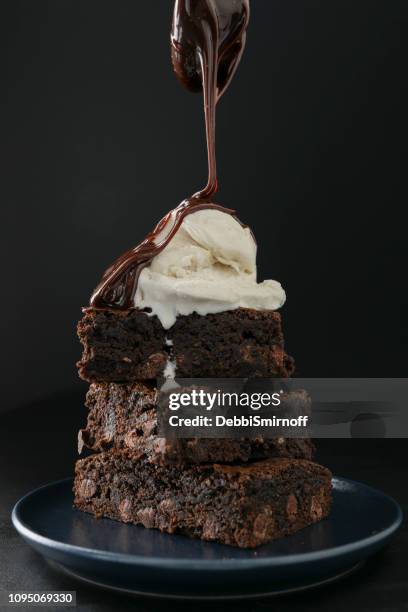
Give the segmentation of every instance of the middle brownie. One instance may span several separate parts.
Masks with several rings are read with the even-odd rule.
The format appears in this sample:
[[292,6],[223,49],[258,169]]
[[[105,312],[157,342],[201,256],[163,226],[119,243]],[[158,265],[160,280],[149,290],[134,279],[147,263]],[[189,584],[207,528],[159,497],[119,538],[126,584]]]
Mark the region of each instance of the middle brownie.
[[[296,439],[280,437],[266,439],[262,437],[235,439],[196,438],[186,439],[166,439],[158,435],[158,422],[157,415],[158,393],[154,386],[142,383],[125,384],[117,383],[92,383],[87,394],[86,405],[89,410],[87,426],[79,432],[78,447],[80,454],[84,446],[95,451],[104,451],[112,448],[118,450],[132,450],[137,455],[143,453],[152,463],[198,463],[215,462],[219,463],[244,462],[274,457],[300,458],[309,460],[313,458],[315,448],[311,440],[307,438]],[[299,411],[310,412],[310,400],[306,393],[301,391],[292,391],[291,402],[296,401]]]

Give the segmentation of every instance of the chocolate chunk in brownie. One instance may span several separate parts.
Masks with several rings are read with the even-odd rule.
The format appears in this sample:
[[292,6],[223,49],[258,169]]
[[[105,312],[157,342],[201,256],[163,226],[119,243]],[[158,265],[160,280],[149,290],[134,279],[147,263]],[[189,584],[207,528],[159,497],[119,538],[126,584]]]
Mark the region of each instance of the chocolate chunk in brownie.
[[[153,463],[169,463],[244,462],[272,457],[287,457],[312,459],[315,447],[309,438],[294,439],[279,437],[274,438],[234,439],[199,438],[187,439],[165,439],[158,436],[158,423],[157,406],[159,394],[154,386],[142,383],[125,384],[121,383],[92,383],[87,394],[86,405],[89,410],[86,428],[79,431],[79,451],[85,446],[97,452],[113,448],[120,450],[132,450],[137,454],[144,453]],[[283,396],[282,407],[287,400],[296,405],[300,413],[310,413],[310,398],[305,391],[293,391],[287,396]]]
[[180,470],[177,466],[155,466],[142,456],[137,462],[129,451],[108,451],[77,461],[74,488],[76,507],[99,517],[108,517],[119,521],[143,525],[148,528],[156,528],[164,532],[181,534],[245,548],[252,548],[296,531],[328,516],[331,502],[331,473],[325,468],[309,461],[283,458],[266,460],[244,465],[229,466],[217,464],[197,465]]
[[107,309],[101,310],[91,308],[86,310],[78,325],[78,334],[84,349],[82,358],[78,363],[79,373],[82,378],[90,382],[131,382],[139,380],[152,380],[161,377],[170,358],[175,364],[177,376],[184,378],[208,378],[275,377],[284,378],[290,376],[294,370],[293,361],[284,351],[280,314],[275,311],[246,309],[240,308],[235,310],[202,316],[195,313],[187,316],[179,316],[175,324],[167,331],[162,327],[157,317],[137,309],[124,311]]

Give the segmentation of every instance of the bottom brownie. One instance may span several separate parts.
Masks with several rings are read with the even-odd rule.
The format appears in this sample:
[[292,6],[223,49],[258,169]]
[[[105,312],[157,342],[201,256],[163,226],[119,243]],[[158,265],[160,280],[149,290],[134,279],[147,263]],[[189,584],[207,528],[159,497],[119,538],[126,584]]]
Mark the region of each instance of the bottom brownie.
[[217,464],[197,465],[182,469],[175,466],[159,466],[151,464],[144,456],[135,461],[135,454],[128,451],[108,451],[77,461],[74,488],[75,504],[79,509],[93,514],[97,517],[105,517],[158,529],[170,533],[177,533],[245,548],[251,548],[294,532],[327,516],[330,510],[331,498],[331,475],[329,469],[307,460],[282,458],[265,460],[249,464],[232,466]]

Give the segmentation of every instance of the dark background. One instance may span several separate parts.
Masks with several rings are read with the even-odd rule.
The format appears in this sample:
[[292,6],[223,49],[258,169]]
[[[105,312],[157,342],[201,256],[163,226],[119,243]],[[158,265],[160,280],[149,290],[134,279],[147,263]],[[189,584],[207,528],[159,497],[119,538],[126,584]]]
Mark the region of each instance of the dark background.
[[[259,277],[280,279],[288,295],[283,312],[288,351],[296,358],[298,376],[406,376],[407,305],[405,208],[407,204],[406,150],[408,3],[404,0],[253,0],[247,47],[242,63],[218,110],[219,203],[236,208],[240,217],[253,228],[259,244]],[[2,410],[66,389],[85,389],[77,379],[75,363],[81,353],[74,326],[105,268],[124,250],[136,244],[164,213],[206,182],[206,157],[201,96],[183,91],[172,73],[169,56],[169,28],[173,2],[126,0],[15,0],[0,3],[1,113],[0,161],[2,314],[1,319]]]
[[[85,420],[83,397],[87,386],[78,380],[74,363],[81,353],[74,326],[101,274],[117,255],[137,243],[163,214],[206,182],[206,158],[201,97],[183,91],[172,74],[169,57],[170,0],[12,0],[0,2],[0,97],[1,361],[0,490],[0,587],[12,590],[77,590],[81,610],[160,609],[155,603],[133,602],[83,587],[57,575],[17,536],[9,521],[11,507],[20,496],[36,486],[72,474],[76,453],[76,432]],[[247,49],[236,77],[218,108],[219,203],[236,208],[239,216],[253,228],[259,244],[259,277],[280,279],[289,299],[282,310],[288,351],[295,356],[300,377],[406,377],[407,353],[407,207],[406,150],[408,4],[407,0],[253,0]],[[408,529],[405,525],[389,548],[352,579],[324,590],[274,603],[234,604],[233,610],[359,610],[406,610]],[[318,459],[338,474],[366,482],[391,494],[408,510],[406,440],[320,440]]]

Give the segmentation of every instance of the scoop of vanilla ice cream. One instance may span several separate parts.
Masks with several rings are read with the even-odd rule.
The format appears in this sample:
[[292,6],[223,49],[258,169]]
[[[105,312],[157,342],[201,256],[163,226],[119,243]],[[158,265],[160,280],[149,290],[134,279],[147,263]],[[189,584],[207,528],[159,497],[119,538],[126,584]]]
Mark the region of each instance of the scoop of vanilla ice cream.
[[[141,272],[135,297],[135,306],[139,308],[150,308],[153,314],[157,315],[165,329],[169,329],[175,322],[178,315],[186,315],[196,312],[201,315],[236,309],[240,307],[258,309],[278,309],[285,301],[285,292],[278,281],[268,280],[257,284],[256,257],[257,247],[249,228],[245,228],[228,213],[212,209],[204,209],[187,215],[170,243]],[[174,220],[170,216],[169,225]],[[163,230],[165,236],[167,228]]]

